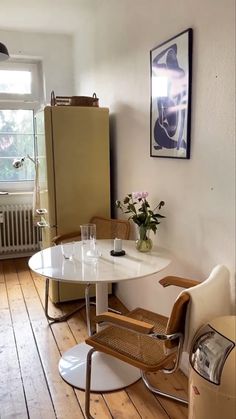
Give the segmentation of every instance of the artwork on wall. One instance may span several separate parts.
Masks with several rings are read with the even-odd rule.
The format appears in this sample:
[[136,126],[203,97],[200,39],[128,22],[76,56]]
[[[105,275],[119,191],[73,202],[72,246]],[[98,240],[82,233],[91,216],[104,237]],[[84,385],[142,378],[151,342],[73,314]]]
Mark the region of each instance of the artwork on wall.
[[190,155],[191,89],[192,49],[192,29],[188,29],[183,32],[154,48],[150,52],[151,92],[150,127],[150,155],[153,157],[163,157],[189,159]]

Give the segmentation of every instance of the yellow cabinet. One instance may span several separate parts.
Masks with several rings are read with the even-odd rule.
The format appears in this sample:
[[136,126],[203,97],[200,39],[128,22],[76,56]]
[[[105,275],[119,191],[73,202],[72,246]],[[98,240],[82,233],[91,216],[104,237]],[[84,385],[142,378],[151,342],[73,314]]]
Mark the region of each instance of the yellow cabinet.
[[[110,217],[110,177],[109,144],[109,110],[105,108],[70,106],[48,106],[36,115],[37,144],[39,165],[40,201],[42,233],[42,248],[50,246],[52,238],[57,235],[78,230],[80,225],[89,221],[94,214],[105,217]],[[50,295],[53,302],[65,301],[84,297],[84,285],[65,285],[52,280],[50,290]]]

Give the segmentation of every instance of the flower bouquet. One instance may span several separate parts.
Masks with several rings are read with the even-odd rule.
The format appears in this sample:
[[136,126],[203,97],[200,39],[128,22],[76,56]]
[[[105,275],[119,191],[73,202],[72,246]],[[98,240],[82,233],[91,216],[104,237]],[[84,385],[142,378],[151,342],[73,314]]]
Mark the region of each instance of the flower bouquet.
[[129,214],[129,219],[132,219],[134,223],[138,225],[139,231],[139,240],[137,240],[136,245],[137,249],[141,251],[147,251],[151,250],[152,246],[152,242],[149,236],[150,231],[153,231],[155,235],[157,230],[157,225],[160,224],[160,219],[166,217],[156,212],[159,210],[165,205],[165,201],[160,201],[156,207],[152,210],[147,200],[148,192],[134,192],[126,195],[123,201],[117,200],[116,203],[116,207],[120,209],[124,213]]

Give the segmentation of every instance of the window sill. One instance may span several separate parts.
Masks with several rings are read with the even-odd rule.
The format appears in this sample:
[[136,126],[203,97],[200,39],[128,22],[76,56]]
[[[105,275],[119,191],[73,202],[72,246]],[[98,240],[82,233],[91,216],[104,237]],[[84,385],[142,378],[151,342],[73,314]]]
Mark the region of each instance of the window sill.
[[28,194],[28,193],[32,194],[34,189],[34,181],[30,180],[30,181],[7,182],[0,181],[0,192],[3,192],[2,196],[4,196],[4,192],[6,195],[13,194]]
[[26,195],[32,195],[33,193],[33,191],[16,191],[14,192],[0,192],[0,197],[7,196],[17,196],[21,195],[19,196]]
[[8,194],[2,195],[0,193],[0,208],[2,204],[3,205],[9,205],[14,204],[12,205],[19,204],[27,204],[31,203],[32,205],[33,193],[34,192],[26,192],[21,191],[17,192],[9,192]]

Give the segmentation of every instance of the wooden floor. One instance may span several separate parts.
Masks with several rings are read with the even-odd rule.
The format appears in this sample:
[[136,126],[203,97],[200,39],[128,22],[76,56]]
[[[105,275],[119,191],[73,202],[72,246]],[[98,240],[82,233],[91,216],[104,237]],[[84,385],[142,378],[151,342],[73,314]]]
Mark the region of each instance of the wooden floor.
[[[84,392],[74,388],[63,381],[58,372],[58,363],[62,353],[77,343],[83,341],[86,336],[86,328],[84,315],[82,311],[66,322],[49,325],[44,314],[43,304],[44,298],[44,280],[28,270],[27,259],[17,259],[0,261],[0,419],[40,418],[45,419],[56,418],[65,419],[84,418]],[[91,412],[96,419],[144,419],[169,418],[176,419],[187,418],[187,408],[182,405],[151,394],[140,381],[123,390],[102,394],[92,394]],[[187,397],[187,378],[179,371],[174,377],[164,376],[160,374],[152,374],[152,381],[154,385],[160,385],[163,390],[172,391],[181,396]],[[114,307],[125,311],[120,302],[112,296],[109,304]],[[74,304],[68,303],[63,306],[64,312],[68,311]],[[61,311],[50,304],[50,310],[55,314]]]

